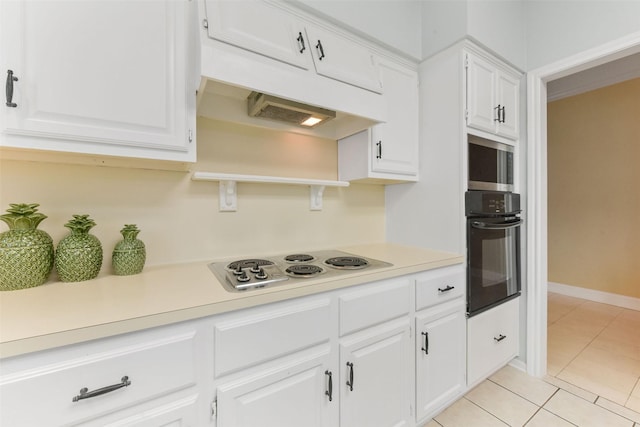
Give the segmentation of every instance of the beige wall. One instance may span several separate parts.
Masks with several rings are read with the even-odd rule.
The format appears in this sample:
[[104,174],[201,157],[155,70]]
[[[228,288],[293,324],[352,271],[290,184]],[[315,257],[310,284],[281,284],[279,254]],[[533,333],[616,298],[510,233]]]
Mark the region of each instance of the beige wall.
[[[147,246],[147,266],[187,261],[326,248],[344,245],[384,241],[384,187],[372,185],[355,185],[345,188],[326,188],[324,195],[324,210],[309,211],[309,192],[307,186],[238,183],[238,212],[218,212],[218,182],[192,181],[190,173],[184,172],[16,160],[17,156],[4,154],[0,163],[0,209],[4,212],[10,203],[40,203],[40,211],[49,216],[39,227],[51,234],[55,244],[69,231],[63,226],[73,214],[90,214],[98,224],[92,231],[102,242],[105,254],[102,272],[107,275],[111,270],[111,250],[121,237],[119,231],[125,223],[136,223],[142,230],[139,237]],[[256,129],[208,120],[198,120],[198,163],[193,170],[326,179],[337,179],[337,145],[334,141]],[[7,226],[1,221],[0,232],[7,230]],[[94,163],[100,164],[101,159],[88,159]],[[66,156],[50,155],[55,159]]]
[[548,104],[548,125],[549,281],[633,297],[640,298],[640,78],[554,102]]

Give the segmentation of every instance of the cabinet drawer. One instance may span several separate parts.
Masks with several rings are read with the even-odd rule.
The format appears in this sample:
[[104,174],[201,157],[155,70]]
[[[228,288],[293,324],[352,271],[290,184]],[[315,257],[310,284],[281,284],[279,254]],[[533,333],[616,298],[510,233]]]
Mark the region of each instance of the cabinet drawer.
[[340,315],[340,336],[405,315],[409,312],[410,304],[410,278],[399,278],[365,285],[352,292],[347,292],[339,297]]
[[261,363],[329,340],[330,322],[330,300],[326,298],[316,300],[283,304],[267,309],[262,308],[246,310],[216,324],[214,334],[214,360],[216,377],[247,367]]
[[467,363],[468,377],[468,385],[471,386],[490,375],[495,371],[505,365],[518,354],[519,342],[519,297],[468,319],[468,359]]
[[[165,334],[154,333],[151,338],[145,333],[132,334],[123,339],[117,338],[75,345],[62,349],[48,351],[1,362],[13,373],[0,377],[0,394],[2,402],[0,425],[15,426],[73,425],[77,424],[88,425],[90,421],[125,408],[169,394],[196,384],[195,331],[170,332]],[[95,397],[76,399],[82,394],[81,389],[87,388],[88,393],[108,386],[121,384],[125,376],[131,381],[129,385]],[[25,369],[14,369],[18,364]]]
[[461,265],[448,267],[435,270],[424,273],[418,276],[416,282],[416,310],[418,310],[438,304],[464,295],[466,283],[465,276],[465,268]]

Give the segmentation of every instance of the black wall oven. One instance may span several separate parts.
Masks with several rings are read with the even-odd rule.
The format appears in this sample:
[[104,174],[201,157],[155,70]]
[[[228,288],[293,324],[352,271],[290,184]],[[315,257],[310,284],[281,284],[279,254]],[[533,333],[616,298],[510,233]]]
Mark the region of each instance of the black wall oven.
[[491,191],[470,191],[465,194],[467,225],[467,312],[470,317],[518,296],[521,290],[520,236],[522,221],[520,217],[520,195],[515,193]]

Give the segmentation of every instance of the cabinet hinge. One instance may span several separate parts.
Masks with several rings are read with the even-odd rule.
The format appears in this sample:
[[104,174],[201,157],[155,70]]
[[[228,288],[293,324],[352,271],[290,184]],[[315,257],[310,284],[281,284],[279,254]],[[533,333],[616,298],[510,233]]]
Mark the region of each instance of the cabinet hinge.
[[216,399],[212,401],[211,406],[211,416],[212,418],[216,418],[218,413],[217,408],[217,399]]
[[188,132],[188,141],[189,143],[193,142],[193,133],[192,129],[189,129]]
[[465,121],[466,122],[468,122],[468,117],[469,115],[468,110],[465,110],[465,115],[464,113]]
[[207,19],[203,19],[202,24],[205,29],[208,29],[208,21]]
[[469,62],[469,55],[467,54],[465,54],[464,67],[467,68],[468,68]]

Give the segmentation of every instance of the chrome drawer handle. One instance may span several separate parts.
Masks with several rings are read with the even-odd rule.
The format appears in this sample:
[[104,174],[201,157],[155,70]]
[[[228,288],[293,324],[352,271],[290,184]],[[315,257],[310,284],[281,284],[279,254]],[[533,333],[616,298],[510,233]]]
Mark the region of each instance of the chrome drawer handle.
[[505,339],[506,337],[507,336],[501,334],[497,337],[494,337],[494,340],[497,342],[499,342]]
[[456,287],[448,285],[447,287],[443,289],[444,288],[438,288],[438,291],[441,293],[447,292],[452,290]]
[[91,391],[90,391],[85,387],[80,390],[79,395],[73,397],[71,402],[76,402],[80,400],[94,397],[108,393],[127,386],[131,385],[131,381],[130,381],[128,376],[123,376],[120,383],[108,386]]

